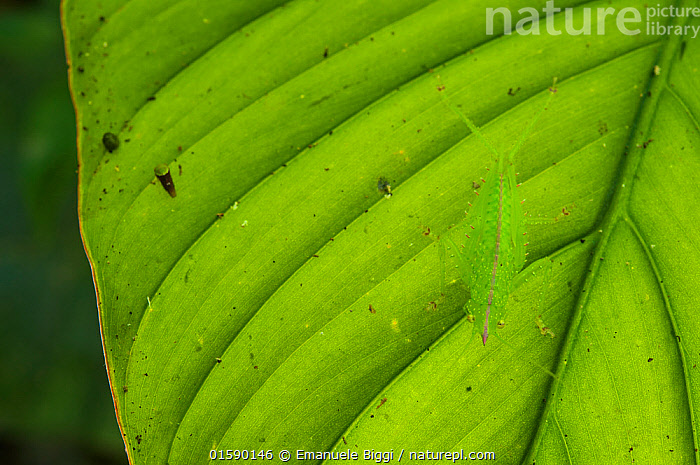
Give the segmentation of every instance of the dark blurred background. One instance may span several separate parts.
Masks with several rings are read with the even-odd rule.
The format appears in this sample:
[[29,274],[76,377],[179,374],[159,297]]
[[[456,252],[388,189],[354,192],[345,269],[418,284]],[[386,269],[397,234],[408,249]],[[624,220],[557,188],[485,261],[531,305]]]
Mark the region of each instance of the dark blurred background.
[[126,464],[127,460],[115,417],[102,355],[95,296],[89,265],[82,247],[77,220],[77,167],[74,114],[69,93],[58,0],[14,1],[0,0],[0,371],[0,465],[26,464],[39,465]]

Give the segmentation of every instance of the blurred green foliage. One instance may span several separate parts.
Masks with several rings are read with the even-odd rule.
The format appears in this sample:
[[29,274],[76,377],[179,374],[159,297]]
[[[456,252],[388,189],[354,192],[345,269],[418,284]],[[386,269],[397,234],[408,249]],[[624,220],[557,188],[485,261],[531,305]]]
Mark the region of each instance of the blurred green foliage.
[[0,196],[1,201],[0,240],[0,346],[3,355],[0,359],[0,464],[65,464],[126,463],[109,392],[101,349],[97,313],[89,266],[82,248],[77,221],[75,119],[69,94],[59,14],[59,0],[0,4],[0,109]]

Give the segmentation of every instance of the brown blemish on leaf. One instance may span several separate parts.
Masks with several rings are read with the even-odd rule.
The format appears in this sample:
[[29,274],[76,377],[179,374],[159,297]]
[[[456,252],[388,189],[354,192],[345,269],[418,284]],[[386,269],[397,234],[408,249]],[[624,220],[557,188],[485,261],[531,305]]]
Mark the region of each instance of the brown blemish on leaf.
[[164,164],[159,164],[161,165],[156,166],[154,170],[156,176],[159,180],[164,188],[172,198],[176,197],[176,191],[168,165]]

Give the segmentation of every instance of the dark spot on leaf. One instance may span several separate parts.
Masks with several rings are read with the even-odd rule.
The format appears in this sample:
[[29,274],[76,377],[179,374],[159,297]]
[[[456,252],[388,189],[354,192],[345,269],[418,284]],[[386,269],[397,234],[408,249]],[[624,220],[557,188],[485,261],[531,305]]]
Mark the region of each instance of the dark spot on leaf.
[[[110,132],[108,132],[103,135],[102,141],[105,148],[111,153],[119,147],[119,140],[117,136]],[[85,127],[82,129],[87,130]]]
[[391,187],[390,181],[385,177],[384,178],[383,176],[378,178],[377,184],[377,188],[379,192],[384,194],[387,198],[388,197],[392,196]]
[[167,191],[171,198],[176,197],[176,192],[174,184],[169,169],[168,165],[164,164],[159,164],[161,165],[156,166],[154,170],[156,176],[162,184],[163,188]]

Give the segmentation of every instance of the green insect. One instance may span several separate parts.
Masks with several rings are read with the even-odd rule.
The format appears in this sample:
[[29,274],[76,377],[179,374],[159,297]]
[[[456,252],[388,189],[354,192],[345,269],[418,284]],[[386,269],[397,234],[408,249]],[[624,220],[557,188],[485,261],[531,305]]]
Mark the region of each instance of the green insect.
[[[512,291],[523,282],[525,273],[521,273],[526,260],[525,226],[526,222],[521,203],[516,193],[517,183],[513,158],[556,92],[555,80],[544,107],[537,113],[505,159],[482,134],[476,125],[448,100],[444,93],[440,94],[448,105],[491,152],[497,158],[497,170],[491,170],[476,193],[477,199],[470,209],[468,215],[468,222],[456,228],[460,233],[458,241],[445,237],[448,245],[454,252],[461,278],[470,290],[471,298],[464,306],[469,321],[474,322],[480,333],[484,346],[496,327],[503,327],[507,301]],[[445,264],[444,245],[441,249],[441,263],[443,274]],[[438,91],[443,92],[446,88],[439,84]]]

